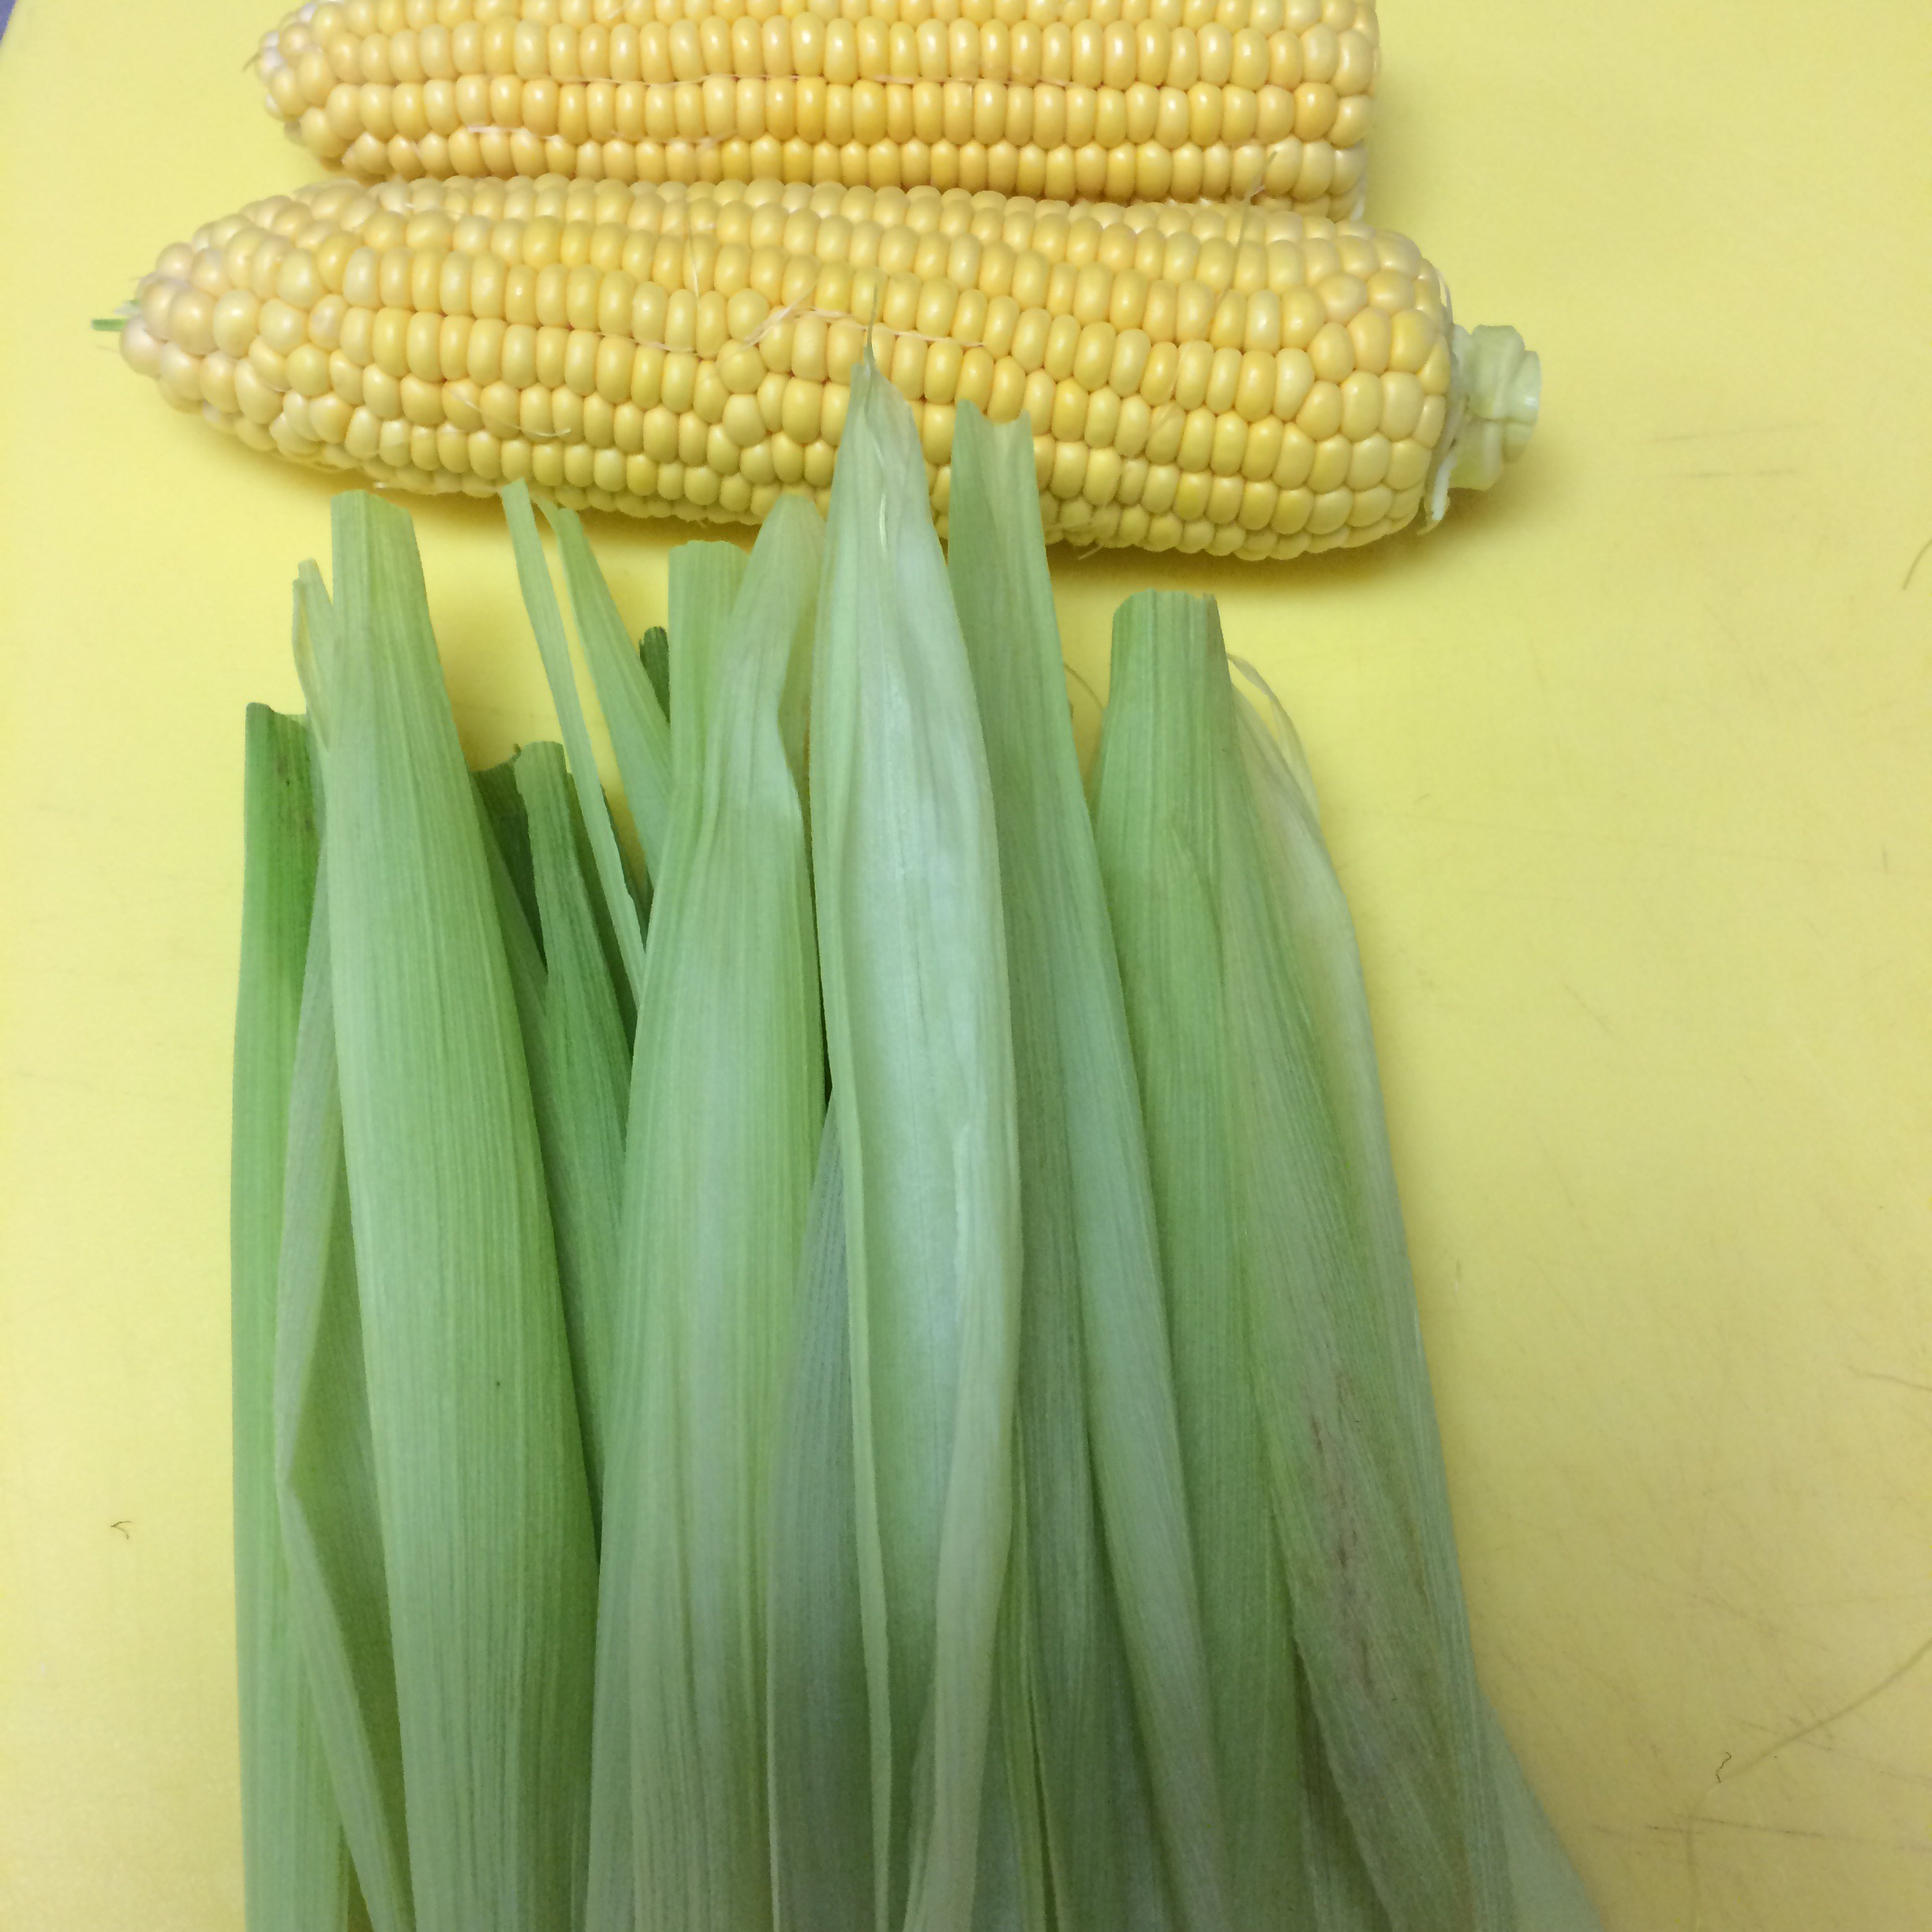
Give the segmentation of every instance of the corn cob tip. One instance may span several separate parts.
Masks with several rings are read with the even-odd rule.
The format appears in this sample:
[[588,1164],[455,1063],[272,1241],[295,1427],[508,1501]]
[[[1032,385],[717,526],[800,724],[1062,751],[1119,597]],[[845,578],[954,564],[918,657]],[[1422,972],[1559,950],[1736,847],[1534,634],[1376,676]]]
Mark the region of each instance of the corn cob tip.
[[1471,331],[1455,324],[1452,335],[1453,399],[1449,428],[1441,444],[1430,487],[1428,527],[1443,519],[1451,489],[1488,489],[1526,448],[1537,421],[1541,398],[1541,361],[1513,327],[1482,324]]

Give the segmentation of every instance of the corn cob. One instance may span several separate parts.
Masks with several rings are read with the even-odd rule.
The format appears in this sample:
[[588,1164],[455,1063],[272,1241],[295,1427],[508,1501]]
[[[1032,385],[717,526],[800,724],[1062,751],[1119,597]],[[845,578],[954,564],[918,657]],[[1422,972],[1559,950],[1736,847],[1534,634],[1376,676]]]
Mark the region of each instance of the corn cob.
[[1337,218],[1359,215],[1379,40],[1373,0],[311,0],[263,38],[258,59],[269,110],[318,157],[364,179],[563,174],[629,183],[767,179],[848,185],[963,187],[1065,200],[1275,199]]
[[255,204],[163,252],[121,336],[124,357],[175,402],[253,446],[410,490],[485,494],[518,477],[568,505],[724,521],[758,521],[787,488],[826,503],[854,366],[867,348],[917,410],[935,515],[944,530],[954,410],[969,399],[997,422],[1031,417],[1043,518],[1050,538],[1265,557],[1367,542],[1441,508],[1451,482],[1486,486],[1526,442],[1536,413],[1537,366],[1513,331],[1453,329],[1440,278],[1403,237],[1273,208],[1055,205],[987,194],[758,184],[648,188],[551,180],[322,185]]

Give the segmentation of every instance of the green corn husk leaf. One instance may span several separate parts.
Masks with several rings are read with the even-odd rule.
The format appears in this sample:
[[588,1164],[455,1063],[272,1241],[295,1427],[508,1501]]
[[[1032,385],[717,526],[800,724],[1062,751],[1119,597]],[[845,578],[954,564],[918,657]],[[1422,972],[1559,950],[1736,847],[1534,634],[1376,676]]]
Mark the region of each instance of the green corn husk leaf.
[[1223,927],[1235,1104],[1250,1129],[1241,1144],[1240,1223],[1255,1375],[1273,1397],[1262,1403],[1277,1526],[1297,1606],[1297,1639],[1328,1761],[1377,1893],[1397,1926],[1467,1932],[1506,1923],[1511,1900],[1500,1817],[1481,1734],[1481,1708],[1458,1589],[1433,1561],[1417,1478],[1416,1395],[1427,1386],[1410,1315],[1412,1365],[1398,1358],[1399,1335],[1365,1212],[1375,1204],[1343,1112],[1327,1017],[1318,936],[1297,945],[1298,922],[1319,915],[1294,867],[1296,783],[1285,774],[1263,822],[1252,767],[1258,734],[1243,721],[1222,661],[1204,672],[1226,727]]
[[[1311,1127],[1305,1148],[1252,1148],[1253,1196],[1268,1211],[1287,1207],[1286,1166],[1293,1160],[1307,1205],[1294,1226],[1274,1214],[1268,1258],[1302,1252],[1301,1281],[1329,1286],[1294,1305],[1270,1298],[1295,1324],[1258,1323],[1283,1371],[1299,1368],[1306,1412],[1325,1434],[1298,1446],[1304,1508],[1316,1540],[1359,1533],[1375,1561],[1369,1571],[1401,1675],[1382,1667],[1365,1683],[1350,1675],[1371,1658],[1349,1577],[1331,1576],[1325,1618],[1309,1614],[1305,1589],[1300,1627],[1327,1753],[1366,1860],[1395,1919],[1434,1878],[1406,1839],[1421,1823],[1435,1822],[1436,1871],[1449,1867],[1459,1830],[1476,1926],[1503,1923],[1511,1898],[1526,1932],[1597,1925],[1586,1895],[1526,1785],[1476,1681],[1433,1404],[1422,1347],[1361,972],[1350,912],[1322,839],[1312,791],[1291,724],[1263,686],[1275,732],[1248,706],[1237,705],[1245,793],[1237,822],[1254,842],[1247,951],[1270,995],[1253,1003],[1255,1054],[1274,1041],[1271,1061],[1250,1063],[1254,1086],[1294,1091]],[[1385,1761],[1398,1748],[1417,1783],[1407,1799]],[[1284,1428],[1283,1462],[1298,1451],[1294,1432]]]
[[[1026,1628],[1058,1932],[1107,1932],[1124,1923],[1130,1851],[1154,1833],[1165,1852],[1178,1923],[1195,1932],[1220,1932],[1228,1922],[1209,1676],[1193,1568],[1155,1225],[1140,1110],[1111,930],[1069,717],[1033,473],[1032,432],[1017,424],[998,430],[968,404],[957,422],[949,519],[951,580],[977,691],[997,805],[1018,1090],[1024,1256],[1019,1439],[1032,1578]],[[1134,1803],[1137,1785],[1093,1775],[1122,1757],[1139,1761],[1151,1784],[1152,1815]]]
[[748,567],[735,549],[736,593],[725,608],[680,601],[679,571],[672,575],[680,735],[670,847],[652,919],[631,1103],[623,1255],[623,1418],[608,1497],[600,1670],[630,1715],[627,1739],[600,1722],[592,1925],[625,1892],[621,1874],[604,1874],[623,1830],[608,1784],[628,1788],[631,1890],[638,1921],[664,1932],[755,1932],[771,1923],[771,1853],[765,1747],[766,1539],[798,1268],[824,1115],[825,1075],[799,749],[787,734],[787,697],[808,649],[823,526],[808,500],[786,498],[763,524]]
[[835,1116],[827,1113],[806,1237],[773,1499],[767,1653],[769,1774],[775,1932],[852,1932],[871,1923],[874,1909],[870,1726],[858,1564],[843,1177]]
[[670,661],[668,634],[665,627],[648,627],[639,641],[638,654],[660,706],[667,719],[671,714],[670,688]]
[[975,1932],[1037,1932],[1052,1925],[1054,1885],[1040,1753],[1040,1724],[1035,1690],[1034,1612],[1030,1589],[1033,1571],[1028,1550],[1023,1430],[1016,1416],[1013,1517],[1006,1579],[996,1634],[992,1708],[980,1815],[978,1866],[973,1904]]
[[605,904],[634,1001],[641,989],[643,972],[643,923],[627,878],[575,683],[567,636],[552,586],[526,485],[519,479],[501,492],[523,599],[543,661]]
[[[1328,1762],[1305,1673],[1299,1671],[1303,1750],[1303,1769],[1307,1800],[1305,1840],[1312,1932],[1391,1932],[1390,1919],[1377,1896]],[[1537,1928],[1525,1926],[1516,1932],[1538,1932]]]
[[513,758],[473,774],[474,783],[494,846],[503,859],[523,921],[534,943],[540,922],[529,816],[521,795]]
[[[594,1767],[606,1762],[628,1763],[629,1710],[624,1694],[628,1679],[612,1660],[628,1653],[609,1643],[610,1620],[599,1614],[593,1716],[589,1865],[586,1881],[586,1925],[631,1927],[635,1913],[631,1853],[631,1803],[627,1780],[607,1777],[599,1782]],[[477,776],[477,789],[486,821],[497,836],[489,842],[492,881],[529,1061],[534,1096],[555,1088],[546,1067],[545,975],[534,914],[526,914],[499,839],[513,844],[519,834],[528,841],[521,795],[515,788],[514,760]],[[601,1540],[600,1498],[600,1603],[607,1592],[624,1601],[620,1576],[627,1576],[632,1537]],[[623,1413],[623,1404],[614,1387],[608,1388],[612,1423]],[[489,782],[500,773],[510,781],[507,790]],[[626,1311],[619,1303],[617,1326],[621,1334]],[[617,1365],[613,1362],[605,1380],[614,1384]],[[540,1136],[545,1109],[538,1100]]]
[[1485,1713],[1490,1760],[1496,1782],[1515,1908],[1515,1932],[1603,1932],[1603,1923],[1564,1847],[1530,1788],[1497,1717],[1485,1701]]
[[670,728],[674,784],[681,784],[686,772],[700,765],[709,739],[710,717],[724,641],[733,607],[749,567],[747,553],[732,543],[685,541],[672,552],[668,564],[668,586],[671,625],[668,677],[675,680],[681,702]]
[[235,1572],[245,1913],[250,1932],[337,1932],[349,1923],[354,1884],[318,1721],[301,1653],[280,1531],[275,1472],[275,1365],[278,1328],[278,1271],[284,1217],[284,1164],[319,845],[304,722],[253,705],[246,712],[243,911],[234,1064],[230,1215]]
[[[547,970],[540,942],[534,857],[528,818],[512,758],[473,774],[472,783],[485,834],[485,859],[524,1045],[534,1102],[544,1088],[547,1033],[543,1023]],[[542,1113],[538,1103],[538,1128],[542,1135]]]
[[602,905],[590,882],[595,870],[560,746],[540,742],[474,777],[489,836],[492,878],[521,1028],[549,1195],[575,1387],[594,1519],[601,1519],[605,1443],[615,1357],[624,1111],[630,1056],[623,976],[597,914]]
[[672,792],[672,754],[666,698],[661,698],[631,639],[575,511],[547,502],[542,510],[557,540],[573,620],[611,739],[621,786],[651,878],[659,876],[668,841]]
[[481,822],[443,686],[409,519],[400,509],[365,494],[335,499],[336,622],[331,646],[312,667],[324,751],[338,1063],[403,1755],[415,1914],[421,1932],[545,1932],[575,1922],[582,1904],[596,1578],[592,1522],[537,1136]]
[[924,463],[908,408],[868,359],[856,369],[829,514],[812,684],[812,826],[828,1048],[844,1178],[862,1608],[872,1726],[877,1926],[962,1932],[972,1923],[995,1642],[1012,1511],[1012,1427],[1018,1337],[1020,1215],[1010,1020],[993,803],[964,646],[924,495]]
[[1228,1923],[1238,1928],[1296,1928],[1307,1916],[1301,1743],[1289,1580],[1276,1541],[1264,1533],[1272,1508],[1262,1421],[1254,1390],[1237,1230],[1237,1137],[1274,1130],[1236,1114],[1228,1050],[1233,1020],[1222,975],[1223,874],[1220,773],[1235,754],[1230,723],[1215,698],[1213,676],[1226,680],[1204,599],[1146,593],[1125,603],[1115,617],[1112,681],[1095,777],[1095,837],[1114,930],[1142,1106],[1168,1306],[1183,1460],[1208,1661],[1230,1874]]
[[335,1052],[326,865],[318,878],[290,1117],[275,1392],[276,1478],[294,1614],[337,1802],[374,1932],[410,1932],[413,1924],[400,1731],[343,1139]]
[[616,1344],[620,1239],[623,1205],[624,1116],[630,1076],[630,1035],[602,944],[582,855],[582,823],[559,746],[540,743],[524,747],[513,765],[530,833],[544,970],[541,1056],[531,1055],[532,1084],[555,1227],[560,1275],[593,1512],[601,1508]]

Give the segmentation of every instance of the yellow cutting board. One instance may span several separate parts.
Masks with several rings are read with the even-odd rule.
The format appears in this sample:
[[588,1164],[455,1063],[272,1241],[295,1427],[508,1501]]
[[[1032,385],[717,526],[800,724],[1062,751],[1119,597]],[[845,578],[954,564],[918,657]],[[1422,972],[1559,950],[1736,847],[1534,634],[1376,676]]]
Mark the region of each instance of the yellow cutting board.
[[[1515,322],[1545,358],[1544,426],[1507,483],[1432,537],[1279,567],[1105,555],[1055,561],[1068,654],[1102,688],[1112,607],[1149,582],[1215,591],[1234,647],[1264,667],[1301,724],[1362,935],[1482,1669],[1526,1767],[1616,1932],[1916,1932],[1932,1924],[1932,12],[1918,0],[1859,7],[1387,2],[1371,208],[1444,265],[1464,320]],[[286,586],[299,558],[327,554],[328,481],[256,456],[167,409],[93,331],[167,242],[311,173],[242,69],[275,0],[137,6],[20,0],[0,49],[0,1924],[12,1932],[229,1932],[241,1923],[227,1460],[227,1117],[245,700],[296,707]],[[487,505],[441,501],[418,513],[429,588],[463,734],[478,761],[549,727],[500,524]],[[668,530],[603,519],[593,532],[634,627],[661,617]]]

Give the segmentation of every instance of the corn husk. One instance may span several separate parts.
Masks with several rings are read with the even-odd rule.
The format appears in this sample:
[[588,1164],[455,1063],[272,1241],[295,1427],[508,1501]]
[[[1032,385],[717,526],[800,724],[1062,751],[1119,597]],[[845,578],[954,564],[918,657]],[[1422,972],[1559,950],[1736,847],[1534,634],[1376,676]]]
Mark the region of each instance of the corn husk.
[[764,524],[747,570],[739,552],[728,573],[698,568],[715,601],[691,608],[673,577],[675,673],[680,693],[672,831],[652,916],[628,1121],[619,1422],[606,1520],[591,1924],[622,1923],[624,1910],[661,1932],[754,1932],[771,1923],[769,1828],[765,1750],[766,1541],[793,1299],[824,1112],[824,1067],[798,737],[788,701],[808,648],[822,526],[810,503],[788,499]]
[[[1365,1024],[1344,1028],[1337,943],[1346,923],[1339,892],[1320,893],[1298,785],[1280,764],[1262,765],[1266,741],[1234,699],[1216,636],[1204,676],[1226,723],[1223,941],[1234,1103],[1249,1127],[1239,1148],[1242,1264],[1278,1533],[1294,1595],[1297,1638],[1326,1755],[1375,1889],[1396,1926],[1468,1932],[1506,1923],[1511,1902],[1500,1823],[1480,1732],[1481,1713],[1443,1496],[1424,1492],[1421,1439],[1435,1436],[1412,1307],[1398,1306],[1396,1267],[1407,1282],[1392,1192],[1365,1161],[1363,1101],[1375,1087]],[[1425,1519],[1440,1507],[1440,1533]]]
[[560,1279],[593,1516],[600,1514],[615,1357],[623,1162],[623,1117],[630,1074],[629,990],[594,882],[594,864],[560,746],[541,741],[524,747],[514,758],[475,774],[474,784],[489,833],[492,881],[526,1054],[556,1242]]
[[541,955],[535,938],[540,923],[529,818],[519,788],[514,757],[473,773],[473,782],[489,836],[488,842],[494,855],[491,860],[493,878],[497,859],[500,857],[522,930],[528,934],[539,971],[537,985],[541,987]]
[[667,720],[671,714],[669,641],[668,631],[663,626],[648,627],[638,642],[638,654],[657,701]]
[[667,678],[675,676],[681,701],[670,728],[674,784],[701,766],[707,743],[712,703],[726,631],[749,564],[746,552],[730,543],[687,541],[672,552],[667,574],[671,634]]
[[275,1482],[275,1372],[279,1324],[278,1274],[284,1216],[285,1157],[319,842],[304,721],[253,705],[246,713],[243,909],[234,1047],[230,1208],[234,1546],[245,1915],[251,1932],[339,1932],[349,1921],[354,1882],[315,1705],[305,1673],[282,1537]]
[[280,1318],[275,1369],[275,1475],[294,1613],[335,1798],[373,1932],[408,1932],[415,1922],[410,1876],[401,1738],[343,1144],[335,1050],[326,866],[318,876],[287,1134],[286,1211],[279,1266]]
[[1223,977],[1221,773],[1235,749],[1211,604],[1176,593],[1143,593],[1124,604],[1115,618],[1112,681],[1095,779],[1095,831],[1116,938],[1143,1109],[1168,1307],[1185,1480],[1208,1658],[1229,1858],[1230,1926],[1294,1928],[1307,1918],[1301,1749],[1288,1577],[1277,1542],[1265,1533],[1272,1508],[1260,1398],[1252,1376],[1238,1222],[1237,1135],[1272,1129],[1236,1119],[1229,1050],[1234,1017]]
[[[1018,1094],[1024,1262],[1018,1432],[1024,1521],[1015,1566],[1052,1876],[1053,1922],[1063,1932],[1106,1932],[1128,1922],[1130,1894],[1151,1922],[1219,1932],[1226,1922],[1225,1856],[1207,1657],[1193,1563],[1152,1193],[1112,932],[1071,728],[1032,469],[1031,432],[1018,424],[997,430],[968,404],[957,423],[949,515],[951,579],[975,681],[996,799]],[[1164,1855],[1168,1882],[1133,1885],[1135,1854],[1153,1838]],[[1110,1780],[1095,1769],[1123,1763],[1143,1775]]]
[[1257,1361],[1287,1398],[1274,1410],[1283,1534],[1297,1586],[1297,1627],[1327,1758],[1367,1867],[1395,1924],[1488,1926],[1510,1920],[1539,1932],[1595,1926],[1594,1913],[1527,1787],[1477,1684],[1358,954],[1292,725],[1262,686],[1271,730],[1249,706],[1236,705],[1241,754],[1231,821],[1245,890],[1232,896],[1235,967],[1253,993],[1238,1004],[1253,1024],[1235,1035],[1245,1105],[1287,1112],[1302,1130],[1249,1142],[1247,1225],[1255,1235]]
[[558,746],[540,743],[525,747],[515,760],[515,773],[529,829],[543,969],[541,1053],[529,1055],[536,1113],[549,1192],[567,1333],[593,1510],[601,1507],[617,1335],[620,1240],[623,1200],[624,1115],[630,1074],[631,1034],[601,933],[583,849],[583,825]]
[[1305,1841],[1309,1889],[1310,1923],[1315,1932],[1391,1932],[1391,1921],[1375,1890],[1320,1738],[1319,1724],[1304,1673],[1301,1677],[1304,1777],[1307,1802]]
[[1018,1336],[1020,1207],[1009,993],[992,797],[965,653],[925,497],[923,460],[909,409],[868,360],[856,370],[829,517],[811,690],[813,842],[828,1049],[844,1183],[860,1594],[872,1740],[876,1926],[964,1932],[972,1923],[995,1643],[1012,1514],[1012,1424]]
[[1498,1718],[1485,1702],[1485,1712],[1488,1756],[1495,1780],[1518,1932],[1603,1932],[1603,1923],[1562,1842],[1526,1780]]
[[547,502],[542,510],[556,537],[572,617],[609,736],[623,793],[651,878],[661,871],[668,834],[672,792],[672,761],[666,699],[657,689],[631,641],[575,511]]
[[400,1725],[415,1915],[421,1932],[552,1932],[578,1915],[586,1849],[588,1743],[596,1584],[593,1528],[537,1129],[481,821],[443,686],[408,517],[366,494],[335,498],[335,627],[308,668],[327,773],[331,967],[343,1130]]
[[851,1932],[872,1922],[874,1900],[870,1725],[858,1560],[844,1192],[835,1116],[827,1113],[804,1245],[772,1508],[766,1686],[775,1932]]
[[501,492],[523,598],[544,664],[605,908],[634,1002],[642,985],[643,970],[643,923],[625,868],[605,796],[571,665],[569,644],[539,537],[526,484],[519,480]]

